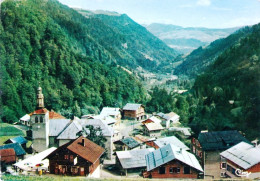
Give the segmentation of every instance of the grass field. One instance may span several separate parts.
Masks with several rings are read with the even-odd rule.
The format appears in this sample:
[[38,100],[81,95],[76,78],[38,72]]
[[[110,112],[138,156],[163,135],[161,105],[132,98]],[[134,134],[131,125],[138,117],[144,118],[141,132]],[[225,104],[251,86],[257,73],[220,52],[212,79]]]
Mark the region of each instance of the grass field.
[[21,130],[17,128],[10,124],[4,123],[0,123],[0,145],[1,145],[7,140],[10,138],[17,136],[25,136],[25,133]]

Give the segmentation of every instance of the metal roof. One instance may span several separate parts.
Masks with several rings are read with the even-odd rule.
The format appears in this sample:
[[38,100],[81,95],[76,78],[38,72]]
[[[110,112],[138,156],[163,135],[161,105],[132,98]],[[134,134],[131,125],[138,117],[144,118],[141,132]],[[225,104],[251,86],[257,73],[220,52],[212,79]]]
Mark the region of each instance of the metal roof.
[[100,113],[100,115],[105,116],[111,116],[111,115],[115,116],[121,114],[120,112],[120,108],[105,107],[104,107]]
[[27,153],[25,151],[19,143],[11,143],[9,144],[8,144],[0,146],[0,150],[5,149],[13,148],[14,149],[17,156],[24,155]]
[[60,134],[57,138],[58,139],[70,139],[70,140],[75,139],[79,136],[75,135],[80,131],[82,130],[82,126],[79,124],[77,120],[73,120]]
[[233,162],[241,167],[245,169],[248,169],[257,164],[260,163],[260,149],[259,147],[255,147],[252,145],[245,142],[240,142],[240,143],[232,147],[227,150],[222,152],[220,155]]
[[231,130],[227,131],[222,131],[206,132],[200,133],[198,137],[198,141],[199,141],[201,145],[203,150],[224,150],[229,148],[242,141],[247,142],[249,142],[246,138],[241,135],[238,131],[234,130]]
[[160,123],[156,123],[153,122],[149,123],[143,125],[150,131],[163,130],[164,129]]
[[25,121],[30,121],[30,116],[31,115],[28,114],[24,115],[24,116],[20,118],[20,120]]
[[28,142],[25,138],[21,136],[19,136],[12,138],[8,139],[5,143],[13,143],[26,144]]
[[58,136],[61,132],[63,130],[68,126],[69,123],[70,125],[70,119],[50,119],[49,122],[49,136]]
[[127,103],[123,108],[123,110],[134,110],[132,111],[138,110],[141,105],[142,107],[142,104],[141,104]]
[[180,116],[173,112],[167,113],[169,114],[161,113],[162,112],[156,114],[156,115],[164,119],[168,120],[177,121],[178,120]]
[[155,123],[161,123],[161,120],[154,116],[151,117],[147,119],[150,120],[154,122]]
[[168,144],[172,144],[176,146],[185,150],[190,150],[189,147],[188,147],[176,137],[175,136],[172,136],[168,137],[160,138],[154,141],[155,144],[160,148]]
[[142,167],[146,167],[145,155],[155,150],[153,149],[155,148],[150,148],[146,149],[142,149],[126,151],[117,151],[116,154],[123,168],[123,169],[138,168]]
[[139,144],[135,139],[134,139],[130,137],[129,137],[122,139],[114,142],[114,144],[119,144],[117,143],[126,145],[131,149],[132,149],[140,145]]
[[194,155],[178,147],[171,144],[169,144],[165,146],[154,151],[150,153],[145,156],[147,167],[147,171],[150,171],[173,160],[175,160],[175,159],[200,171],[203,172],[203,170],[198,161]]

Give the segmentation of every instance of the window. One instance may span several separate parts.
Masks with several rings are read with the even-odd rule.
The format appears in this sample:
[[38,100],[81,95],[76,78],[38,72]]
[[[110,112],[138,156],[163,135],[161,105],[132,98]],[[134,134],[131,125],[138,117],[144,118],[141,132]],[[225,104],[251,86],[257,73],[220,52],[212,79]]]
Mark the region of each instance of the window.
[[73,162],[74,160],[73,155],[70,155],[70,162]]
[[165,167],[159,167],[159,174],[165,174]]
[[221,168],[224,169],[226,168],[226,163],[224,162],[221,163]]
[[221,172],[221,177],[226,177],[226,176],[225,172]]
[[180,173],[180,167],[170,167],[169,172],[172,173]]
[[41,115],[40,119],[40,123],[43,123],[43,117]]
[[39,121],[37,115],[35,118],[35,123],[38,123]]
[[184,169],[184,174],[190,174],[190,167],[189,166],[185,166]]
[[64,155],[64,159],[67,160],[69,159],[69,155]]

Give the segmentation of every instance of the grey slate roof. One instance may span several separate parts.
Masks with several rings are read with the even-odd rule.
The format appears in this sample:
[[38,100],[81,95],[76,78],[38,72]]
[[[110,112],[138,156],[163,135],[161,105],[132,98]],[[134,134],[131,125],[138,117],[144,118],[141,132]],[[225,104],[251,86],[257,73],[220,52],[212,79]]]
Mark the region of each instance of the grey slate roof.
[[232,147],[227,150],[223,151],[220,155],[233,162],[241,167],[246,170],[259,163],[260,163],[260,147],[255,147],[252,145],[245,142],[240,142],[240,143]]
[[134,111],[139,109],[140,105],[141,106],[143,105],[141,104],[127,103],[123,108],[123,110],[130,110]]
[[104,107],[100,113],[100,115],[105,116],[111,116],[111,115],[115,116],[121,114],[120,109],[120,108],[105,107]]
[[190,150],[189,147],[188,147],[176,137],[175,136],[172,136],[168,137],[160,138],[154,141],[155,144],[160,148],[168,144],[173,144],[173,145],[183,149],[186,150]]
[[135,147],[139,146],[139,143],[134,139],[130,137],[128,137],[114,142],[116,145],[117,143],[126,145],[131,149],[135,148]]
[[91,125],[95,127],[100,127],[102,130],[103,135],[106,136],[113,136],[113,128],[112,128],[106,124],[103,120],[97,119],[91,119],[85,120],[81,119],[79,122],[83,128],[84,127],[87,125]]
[[78,123],[78,120],[73,120],[60,134],[57,138],[58,139],[68,139],[70,140],[78,138],[78,136],[76,134],[80,131],[82,130],[82,126]]
[[49,136],[58,136],[61,132],[63,130],[70,124],[70,119],[50,119],[49,122]]
[[18,137],[11,138],[4,143],[12,142],[10,143],[15,143],[24,144],[28,142],[25,138],[21,136],[16,136]]
[[25,155],[27,153],[25,151],[19,143],[12,143],[8,144],[0,146],[0,150],[5,149],[13,148],[14,149],[17,156]]
[[229,130],[231,131],[224,131],[206,132],[200,133],[198,137],[198,141],[199,141],[204,151],[209,150],[223,150],[227,149],[236,144],[242,141],[249,142],[246,138],[241,135],[238,131],[234,130]]
[[203,172],[203,170],[198,161],[194,155],[182,149],[171,144],[169,144],[165,146],[154,151],[150,153],[145,156],[147,167],[147,171],[150,171],[173,160],[175,160],[175,159],[194,168],[195,169],[200,171]]
[[138,168],[142,167],[146,167],[145,155],[155,150],[153,149],[155,148],[150,148],[146,149],[142,149],[126,151],[117,151],[116,154],[124,170],[125,169]]

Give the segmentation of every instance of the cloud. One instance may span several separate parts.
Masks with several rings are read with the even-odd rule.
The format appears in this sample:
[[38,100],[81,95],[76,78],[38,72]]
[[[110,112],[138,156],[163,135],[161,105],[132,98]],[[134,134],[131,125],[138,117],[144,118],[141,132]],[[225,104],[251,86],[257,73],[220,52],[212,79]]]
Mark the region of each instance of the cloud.
[[202,6],[210,6],[211,2],[210,0],[198,0],[197,3],[197,5]]

